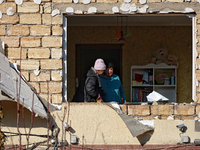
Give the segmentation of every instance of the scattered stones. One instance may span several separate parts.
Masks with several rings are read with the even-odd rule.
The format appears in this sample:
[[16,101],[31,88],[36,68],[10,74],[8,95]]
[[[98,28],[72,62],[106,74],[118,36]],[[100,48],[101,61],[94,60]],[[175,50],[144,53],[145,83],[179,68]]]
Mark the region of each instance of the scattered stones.
[[75,14],[83,14],[83,11],[81,10],[77,10],[76,9]]
[[144,4],[146,4],[147,0],[139,0],[139,3],[143,5]]
[[2,17],[2,12],[0,10],[0,20]]
[[145,7],[139,8],[138,9],[140,13],[146,13],[148,8],[150,7],[147,5],[143,6]]
[[133,0],[124,0],[125,3],[129,3]]
[[124,3],[120,6],[120,10],[125,11],[123,12],[128,12],[130,9],[129,10],[130,4],[126,4]]
[[72,7],[68,7],[66,10],[66,14],[67,13],[73,14],[74,13],[74,9]]
[[95,7],[90,7],[88,10],[89,15],[90,14],[93,14],[97,12],[97,8]]
[[119,13],[119,8],[116,6],[115,5],[112,9],[112,12],[115,13]]
[[35,71],[34,69],[34,73],[37,77],[40,73],[40,72],[37,68]]
[[186,7],[185,10],[186,13],[194,12],[195,11],[191,8]]
[[82,0],[83,4],[89,4],[91,1],[92,0]]
[[39,4],[41,4],[41,0],[34,0],[34,3]]
[[73,0],[73,2],[77,4],[78,2],[79,4],[79,0]]

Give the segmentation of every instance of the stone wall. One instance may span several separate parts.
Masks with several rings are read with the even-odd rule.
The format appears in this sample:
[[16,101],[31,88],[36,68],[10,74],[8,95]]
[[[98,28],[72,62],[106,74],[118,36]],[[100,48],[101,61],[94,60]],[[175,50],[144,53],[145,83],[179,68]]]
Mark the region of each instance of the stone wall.
[[[26,78],[35,88],[40,95],[51,102],[59,104],[62,100],[62,52],[62,14],[66,13],[73,14],[88,14],[103,13],[107,14],[120,13],[128,13],[132,14],[137,13],[141,14],[142,13],[146,14],[151,13],[157,13],[161,12],[168,13],[172,12],[189,13],[193,12],[198,13],[200,12],[199,2],[195,0],[188,1],[182,0],[139,0],[85,0],[80,1],[76,0],[42,0],[42,2],[38,1],[26,0],[21,4],[21,1],[7,0],[0,0],[0,39],[6,43],[6,55],[12,63],[18,63],[21,67],[21,71]],[[197,14],[197,29],[199,29],[200,24],[199,17]],[[200,44],[197,42],[197,51],[199,51]],[[200,91],[198,90],[197,96],[200,97]],[[197,39],[200,39],[199,31],[198,33]],[[200,62],[197,58],[197,67]]]
[[168,120],[189,120],[200,119],[200,105],[190,104],[185,104],[181,103],[183,104],[171,105],[173,104],[168,104],[150,105],[121,105],[121,109],[125,112],[124,113],[129,115],[136,119],[141,120],[151,120],[155,119]]

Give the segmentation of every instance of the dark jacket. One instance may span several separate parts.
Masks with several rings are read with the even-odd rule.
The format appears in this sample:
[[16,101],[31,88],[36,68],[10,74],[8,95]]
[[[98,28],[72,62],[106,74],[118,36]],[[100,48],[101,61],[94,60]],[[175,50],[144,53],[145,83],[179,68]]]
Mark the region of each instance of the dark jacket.
[[84,72],[84,77],[80,84],[79,85],[79,86],[72,100],[72,102],[96,102],[96,100],[101,89],[101,85],[100,80],[98,75],[92,66],[90,70],[88,70],[85,74]]

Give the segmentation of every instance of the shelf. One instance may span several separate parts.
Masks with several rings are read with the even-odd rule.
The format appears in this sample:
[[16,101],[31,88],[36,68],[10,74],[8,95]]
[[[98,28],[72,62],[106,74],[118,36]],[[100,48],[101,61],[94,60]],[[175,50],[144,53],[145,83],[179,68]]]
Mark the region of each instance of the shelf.
[[[143,91],[146,90],[151,91],[155,91],[168,98],[169,100],[169,102],[176,102],[177,80],[177,70],[176,66],[170,65],[168,65],[163,63],[158,65],[154,64],[150,64],[143,66],[132,66],[131,69],[131,101],[135,103],[146,100],[146,96],[147,95],[143,96]],[[139,85],[135,84],[132,82],[141,81],[141,77],[143,81],[154,83],[152,84],[142,84],[140,83]],[[170,84],[164,84],[162,83],[167,83],[166,82]],[[148,95],[151,92],[147,92]],[[171,83],[171,79],[172,81],[172,86]],[[168,78],[168,80],[165,79]],[[139,96],[139,97],[136,96],[140,95]],[[141,97],[142,95],[142,99]]]

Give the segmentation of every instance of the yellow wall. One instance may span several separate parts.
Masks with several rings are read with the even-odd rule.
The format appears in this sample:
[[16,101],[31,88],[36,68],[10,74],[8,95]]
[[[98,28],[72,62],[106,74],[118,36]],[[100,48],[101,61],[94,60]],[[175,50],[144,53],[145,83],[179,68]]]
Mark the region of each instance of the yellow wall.
[[[178,78],[177,87],[177,102],[191,102],[192,98],[192,50],[192,31],[191,27],[156,27],[150,26],[148,27],[129,27],[129,30],[132,35],[131,37],[127,37],[123,47],[122,58],[123,84],[127,101],[129,101],[130,97],[130,69],[132,65],[142,65],[144,62],[152,57],[152,51],[156,50],[159,48],[165,47],[168,49],[168,53],[177,55],[179,58],[179,66],[177,70],[177,80]],[[116,27],[68,27],[68,41],[67,45],[68,51],[68,71],[68,99],[72,99],[75,92],[75,44],[120,44],[114,38],[116,31]]]

